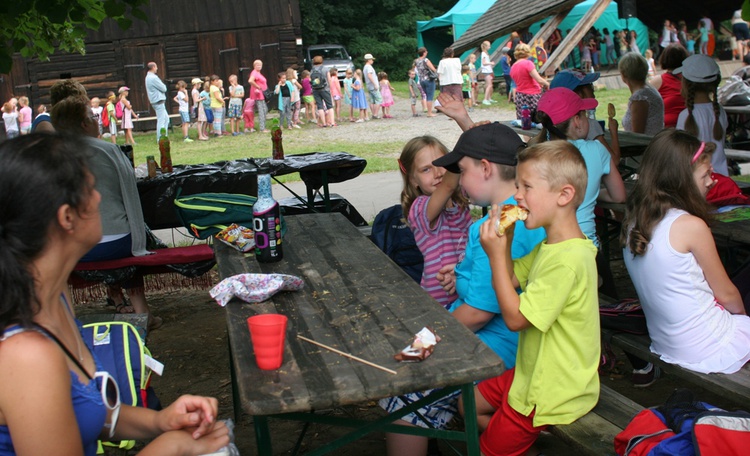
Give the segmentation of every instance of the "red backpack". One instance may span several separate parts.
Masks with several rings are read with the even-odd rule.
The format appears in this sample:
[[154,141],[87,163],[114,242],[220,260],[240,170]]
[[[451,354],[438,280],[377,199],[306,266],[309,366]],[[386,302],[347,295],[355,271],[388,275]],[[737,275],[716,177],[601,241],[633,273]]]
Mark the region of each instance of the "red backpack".
[[101,115],[101,122],[103,127],[108,128],[110,124],[110,119],[109,112],[107,108],[109,104],[109,102],[108,101],[105,105]]

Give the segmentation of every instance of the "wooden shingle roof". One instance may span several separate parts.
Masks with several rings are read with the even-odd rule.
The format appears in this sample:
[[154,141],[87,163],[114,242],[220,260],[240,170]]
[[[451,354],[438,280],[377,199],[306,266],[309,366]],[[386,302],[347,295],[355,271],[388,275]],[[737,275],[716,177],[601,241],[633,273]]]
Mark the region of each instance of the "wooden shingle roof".
[[522,29],[534,23],[556,14],[565,9],[571,8],[584,0],[497,0],[452,46],[454,50],[458,54],[470,49],[477,47],[485,40],[492,41],[513,31]]

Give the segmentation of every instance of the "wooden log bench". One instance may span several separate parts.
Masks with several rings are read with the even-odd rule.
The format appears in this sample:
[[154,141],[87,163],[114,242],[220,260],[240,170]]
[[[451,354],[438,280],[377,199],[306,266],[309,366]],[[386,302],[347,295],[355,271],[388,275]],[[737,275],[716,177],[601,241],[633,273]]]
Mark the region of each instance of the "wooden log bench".
[[550,432],[582,455],[600,456],[607,455],[615,455],[614,446],[614,437],[625,428],[628,423],[643,407],[606,386],[602,385],[598,404],[591,412],[572,423],[568,425],[549,427]]
[[741,370],[733,374],[702,374],[662,361],[658,355],[653,353],[649,349],[651,342],[648,336],[618,332],[602,328],[602,334],[607,341],[625,351],[657,365],[665,372],[718,395],[735,404],[739,408],[750,411],[750,364],[746,364]]
[[[151,250],[155,254],[137,257],[128,257],[115,260],[92,262],[79,262],[69,277],[68,282],[73,290],[74,301],[106,297],[106,290],[103,283],[116,283],[113,277],[125,275],[131,277],[137,273],[146,277],[146,288],[171,289],[178,289],[184,287],[204,289],[212,285],[211,279],[204,274],[215,265],[212,246],[206,244],[198,244],[193,246],[164,248]],[[169,274],[166,280],[156,280],[148,276],[160,275]],[[185,271],[187,265],[195,266],[195,271]]]

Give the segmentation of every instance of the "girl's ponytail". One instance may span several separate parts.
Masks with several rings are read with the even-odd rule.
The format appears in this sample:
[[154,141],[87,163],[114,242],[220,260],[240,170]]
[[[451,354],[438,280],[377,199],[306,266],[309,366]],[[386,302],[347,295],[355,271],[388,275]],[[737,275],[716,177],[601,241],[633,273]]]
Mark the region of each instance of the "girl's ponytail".
[[572,118],[565,121],[557,125],[554,125],[550,117],[545,113],[541,111],[537,111],[536,115],[537,121],[543,126],[539,134],[529,140],[528,145],[530,146],[552,140],[566,140],[568,136],[564,133],[568,128]]
[[696,87],[695,88],[695,83],[688,80],[683,77],[683,80],[687,87],[687,93],[686,106],[688,111],[688,115],[685,124],[685,131],[694,136],[699,137],[699,131],[697,123],[693,114],[694,103]]
[[37,306],[19,305],[19,303],[37,303],[34,288],[34,281],[28,270],[29,260],[23,253],[23,249],[19,247],[20,240],[10,227],[6,227],[0,221],[0,288],[1,292],[0,297],[0,337],[4,333],[5,327],[15,323],[25,326],[29,326]]
[[714,113],[713,135],[714,139],[720,141],[724,141],[724,136],[725,132],[720,122],[720,106],[718,100],[718,79],[717,82],[713,84],[713,97],[712,101]]

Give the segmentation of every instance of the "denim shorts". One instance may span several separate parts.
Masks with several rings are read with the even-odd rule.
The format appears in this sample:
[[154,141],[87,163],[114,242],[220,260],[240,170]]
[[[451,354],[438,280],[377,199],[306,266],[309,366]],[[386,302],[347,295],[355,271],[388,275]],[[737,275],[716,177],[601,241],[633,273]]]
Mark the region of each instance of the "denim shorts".
[[188,111],[179,111],[180,116],[183,123],[190,123],[190,116]]

